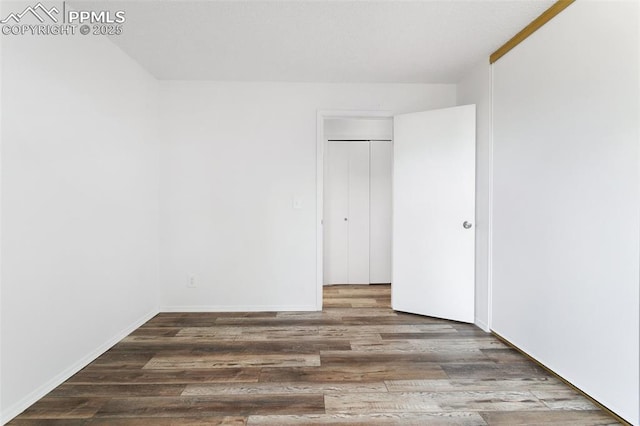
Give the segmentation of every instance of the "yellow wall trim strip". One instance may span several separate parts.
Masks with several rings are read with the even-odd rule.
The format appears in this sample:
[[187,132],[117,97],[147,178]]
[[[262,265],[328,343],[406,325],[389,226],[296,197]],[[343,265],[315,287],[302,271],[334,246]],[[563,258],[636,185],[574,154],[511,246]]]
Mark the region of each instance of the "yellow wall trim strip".
[[493,53],[490,55],[490,63],[491,65],[520,43],[557,15],[576,0],[559,0],[546,10],[539,16]]

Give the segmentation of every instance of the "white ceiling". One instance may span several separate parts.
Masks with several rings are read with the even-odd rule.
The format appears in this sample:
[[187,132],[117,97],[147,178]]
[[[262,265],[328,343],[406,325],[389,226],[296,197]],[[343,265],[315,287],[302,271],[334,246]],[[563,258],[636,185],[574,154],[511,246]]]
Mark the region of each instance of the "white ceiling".
[[[151,1],[99,2],[112,10],[121,9],[126,11],[127,20],[122,35],[112,37],[113,42],[159,79],[316,82],[456,83],[470,66],[482,60],[488,60],[489,55],[552,4],[555,0],[383,1],[304,0],[300,1],[220,1],[157,0]],[[91,2],[94,10],[97,2]]]

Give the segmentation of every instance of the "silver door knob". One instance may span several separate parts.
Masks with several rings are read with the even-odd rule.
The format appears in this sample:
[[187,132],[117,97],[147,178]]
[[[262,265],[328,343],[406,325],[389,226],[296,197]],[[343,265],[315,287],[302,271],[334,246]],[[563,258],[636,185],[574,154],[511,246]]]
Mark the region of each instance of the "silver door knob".
[[344,221],[347,221],[349,219],[345,218],[344,217]]
[[468,229],[469,229],[473,226],[472,225],[470,222],[466,221],[465,221],[463,223],[463,228]]

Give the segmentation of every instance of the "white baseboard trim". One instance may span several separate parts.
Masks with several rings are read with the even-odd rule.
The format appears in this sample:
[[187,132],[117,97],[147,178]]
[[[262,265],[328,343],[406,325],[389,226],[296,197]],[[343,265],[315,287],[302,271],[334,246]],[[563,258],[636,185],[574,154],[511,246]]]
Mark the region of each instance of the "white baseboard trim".
[[490,329],[489,326],[485,322],[480,320],[477,318],[476,317],[474,324],[480,328],[484,331],[488,333],[492,331]]
[[99,347],[80,359],[68,368],[51,379],[10,407],[3,411],[0,417],[0,422],[3,426],[36,402],[97,358],[125,337],[155,316],[159,311],[155,309],[150,311],[126,327]]
[[287,311],[318,311],[317,307],[314,305],[177,305],[175,306],[164,306],[160,307],[160,312],[264,312]]

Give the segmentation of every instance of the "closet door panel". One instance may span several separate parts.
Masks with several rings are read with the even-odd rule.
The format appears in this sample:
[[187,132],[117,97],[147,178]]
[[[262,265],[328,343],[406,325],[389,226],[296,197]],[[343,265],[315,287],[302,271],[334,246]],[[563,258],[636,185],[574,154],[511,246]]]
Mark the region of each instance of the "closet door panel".
[[324,284],[349,284],[348,267],[348,220],[347,222],[349,203],[349,142],[327,142],[325,179],[324,188],[325,193],[324,202],[324,219],[323,223],[324,233],[324,258],[323,272]]
[[391,141],[371,141],[370,158],[370,283],[391,283],[392,233],[392,180],[393,146]]
[[370,215],[370,160],[369,156],[370,144],[367,140],[360,142],[349,142],[349,182],[348,189],[349,193],[348,200],[349,205],[348,226],[348,258],[349,284],[370,284],[369,271]]

